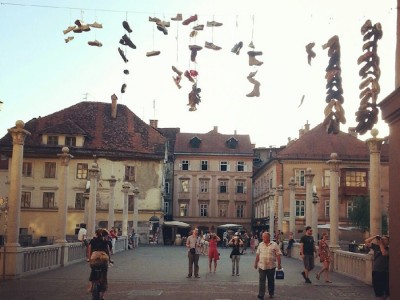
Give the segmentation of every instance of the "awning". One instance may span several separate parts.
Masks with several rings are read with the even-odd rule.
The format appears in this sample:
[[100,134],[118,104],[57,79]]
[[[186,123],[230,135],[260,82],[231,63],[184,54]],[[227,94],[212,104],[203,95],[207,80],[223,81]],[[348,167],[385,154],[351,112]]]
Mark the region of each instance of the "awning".
[[178,221],[164,221],[163,225],[166,226],[177,227],[186,228],[191,227],[190,224],[184,222]]

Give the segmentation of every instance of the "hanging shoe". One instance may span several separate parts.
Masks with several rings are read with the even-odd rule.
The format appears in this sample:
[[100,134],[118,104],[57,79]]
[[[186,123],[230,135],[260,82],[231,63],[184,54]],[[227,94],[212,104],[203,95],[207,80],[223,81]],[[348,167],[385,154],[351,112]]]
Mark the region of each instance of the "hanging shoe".
[[147,52],[146,55],[148,57],[152,56],[156,56],[160,54],[162,52],[158,51],[149,51],[151,52]]
[[208,48],[214,50],[221,50],[222,48],[214,44],[209,42],[205,42],[205,48]]
[[204,29],[204,25],[197,25],[193,27],[193,30],[200,31]]
[[121,87],[121,93],[125,93],[125,92],[127,85],[124,83]]
[[75,26],[70,26],[65,30],[63,30],[64,35],[72,31],[77,27]]
[[196,62],[196,59],[198,50],[194,49],[191,50],[191,54],[190,58],[192,62]]
[[177,17],[172,17],[171,20],[176,21],[182,21],[182,15],[183,14],[179,13],[175,16]]
[[157,29],[164,33],[164,35],[168,35],[168,30],[166,29],[167,28],[161,25],[157,25]]
[[189,45],[188,48],[189,46],[189,50],[195,50],[199,51],[204,47],[197,45]]
[[223,25],[222,23],[214,21],[207,21],[207,27],[219,27]]
[[153,18],[154,17],[149,17],[149,22],[154,22],[157,23],[162,21],[160,19],[155,17]]
[[121,50],[118,46],[118,51],[120,55],[126,64],[128,61],[128,60],[125,55],[123,51],[124,50]]
[[82,28],[78,26],[74,28],[73,31],[75,33],[82,33]]
[[239,55],[240,51],[241,50],[243,46],[243,42],[240,42],[236,44],[235,45],[231,50],[231,52],[236,54]]
[[254,66],[252,65],[260,66],[264,63],[260,61],[258,61],[255,57],[255,56],[260,55],[262,55],[262,52],[260,51],[248,51],[249,59],[249,66]]
[[254,87],[252,92],[246,95],[246,97],[259,97],[260,95],[260,84],[258,81],[255,85],[254,83]]
[[74,37],[72,36],[70,36],[65,39],[65,43],[67,43],[74,39]]
[[103,28],[102,24],[100,23],[95,22],[91,24],[88,24],[89,27],[96,28],[100,29]]
[[179,89],[181,89],[180,83],[181,79],[181,76],[175,76],[177,77],[172,77],[174,82]]
[[183,72],[179,70],[174,66],[172,66],[172,70],[176,73],[177,73],[179,77],[180,76],[184,73]]
[[189,71],[186,70],[184,73],[184,75],[189,81],[194,83],[195,81],[191,76],[189,72]]
[[253,49],[255,49],[255,46],[254,45],[252,40],[248,46],[249,47]]
[[127,31],[129,32],[127,33],[132,33],[132,29],[130,27],[128,22],[127,21],[123,21],[122,24],[123,28]]
[[187,25],[191,23],[192,22],[197,21],[197,15],[197,14],[190,17],[182,22],[183,25]]
[[166,21],[165,21],[161,20],[163,21],[157,22],[157,26],[158,25],[165,27],[170,27],[170,22]]
[[129,75],[129,71],[130,70],[126,69],[122,72],[126,75]]
[[[126,45],[133,49],[136,49],[136,47],[131,40],[125,33],[122,37],[122,39],[124,43],[123,45]],[[121,41],[120,42],[121,44]]]
[[193,30],[192,32],[191,30],[190,37],[192,38],[196,36],[197,36],[197,31]]
[[88,41],[88,45],[93,46],[102,47],[102,43],[96,40],[92,41]]
[[189,73],[191,77],[197,77],[199,73],[195,70],[189,70]]

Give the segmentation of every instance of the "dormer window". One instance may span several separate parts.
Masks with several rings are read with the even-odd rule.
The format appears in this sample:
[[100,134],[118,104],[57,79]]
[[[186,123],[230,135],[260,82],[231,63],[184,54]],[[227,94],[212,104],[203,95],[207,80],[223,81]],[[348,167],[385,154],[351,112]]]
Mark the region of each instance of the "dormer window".
[[59,145],[58,140],[58,136],[53,136],[49,135],[47,139],[47,145]]
[[190,144],[192,148],[199,148],[199,147],[201,143],[201,139],[197,138],[199,137],[195,137],[190,140]]
[[237,147],[238,141],[237,139],[236,141],[236,139],[232,137],[231,139],[230,137],[230,139],[226,141],[226,143],[228,147],[228,148],[233,149],[235,149]]
[[65,146],[76,146],[76,137],[70,136],[66,136],[65,139]]

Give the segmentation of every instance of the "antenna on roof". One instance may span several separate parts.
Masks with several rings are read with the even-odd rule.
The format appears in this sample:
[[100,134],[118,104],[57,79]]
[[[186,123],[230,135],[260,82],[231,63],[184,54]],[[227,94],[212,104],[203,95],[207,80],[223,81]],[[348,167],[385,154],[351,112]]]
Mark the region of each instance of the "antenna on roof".
[[153,99],[153,117],[155,120],[155,110],[156,112],[155,105],[155,99]]
[[84,95],[83,99],[86,101],[87,101],[89,93],[85,93],[82,95]]

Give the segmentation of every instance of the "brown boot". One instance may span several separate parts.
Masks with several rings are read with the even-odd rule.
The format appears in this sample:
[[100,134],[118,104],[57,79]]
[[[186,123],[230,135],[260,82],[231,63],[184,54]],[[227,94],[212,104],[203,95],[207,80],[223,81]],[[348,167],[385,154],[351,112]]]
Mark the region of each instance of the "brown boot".
[[149,51],[151,52],[147,52],[146,55],[148,57],[152,56],[156,56],[160,54],[162,52],[158,51]]
[[249,66],[254,66],[252,65],[260,66],[264,63],[260,61],[259,61],[253,56],[249,56]]
[[183,14],[179,13],[175,16],[177,17],[172,17],[171,20],[176,21],[182,21],[182,15]]
[[174,66],[172,66],[172,70],[176,73],[177,73],[179,77],[180,76],[184,73],[183,72],[179,70]]
[[260,83],[258,82],[254,84],[254,87],[252,92],[246,95],[248,97],[259,97],[260,95]]

